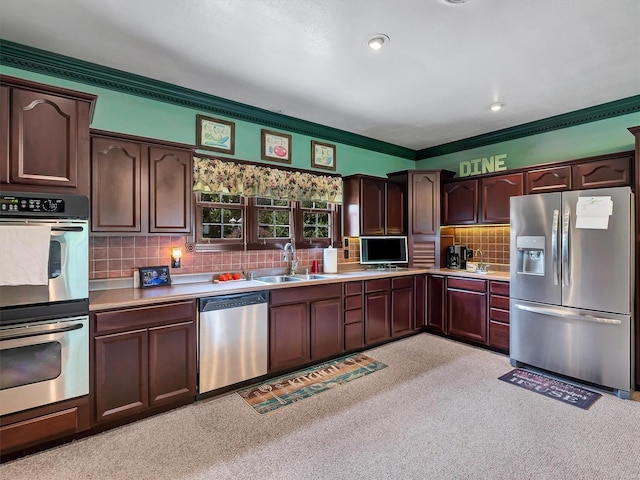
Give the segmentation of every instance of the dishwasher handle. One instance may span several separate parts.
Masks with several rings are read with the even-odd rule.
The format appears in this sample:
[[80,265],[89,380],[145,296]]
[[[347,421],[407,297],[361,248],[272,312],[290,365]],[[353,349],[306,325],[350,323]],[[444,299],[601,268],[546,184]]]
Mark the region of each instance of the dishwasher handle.
[[200,298],[199,301],[199,312],[205,312],[228,309],[268,303],[268,292],[264,291],[251,293],[228,295],[214,297]]

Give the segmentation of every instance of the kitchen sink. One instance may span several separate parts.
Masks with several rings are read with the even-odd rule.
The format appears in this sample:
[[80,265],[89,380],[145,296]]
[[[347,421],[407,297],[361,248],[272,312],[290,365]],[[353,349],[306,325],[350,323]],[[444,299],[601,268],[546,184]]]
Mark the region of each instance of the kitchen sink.
[[312,274],[297,274],[296,273],[295,278],[302,280],[320,280],[329,278],[331,278],[324,275]]
[[257,277],[253,279],[259,282],[272,284],[276,283],[293,282],[301,281],[301,278],[297,278],[292,276],[284,275],[277,275],[273,276],[267,276]]

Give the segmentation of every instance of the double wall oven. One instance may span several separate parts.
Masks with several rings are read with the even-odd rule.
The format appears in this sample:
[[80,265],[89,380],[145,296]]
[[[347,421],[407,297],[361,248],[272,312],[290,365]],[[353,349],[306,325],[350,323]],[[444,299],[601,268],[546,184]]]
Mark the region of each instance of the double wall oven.
[[[5,271],[0,277],[0,416],[89,394],[89,309],[88,305],[89,263],[89,206],[87,196],[30,193],[0,193],[0,249],[11,252],[10,271]],[[38,281],[29,280],[20,269],[34,267],[34,261],[42,262],[42,280]],[[38,233],[44,241],[42,255],[36,255],[26,246]]]

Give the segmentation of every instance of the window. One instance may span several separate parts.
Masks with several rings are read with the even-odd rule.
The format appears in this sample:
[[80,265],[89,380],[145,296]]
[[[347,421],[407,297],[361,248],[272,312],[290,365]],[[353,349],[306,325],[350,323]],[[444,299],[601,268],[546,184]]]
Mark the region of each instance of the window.
[[296,238],[298,246],[327,246],[332,243],[332,237],[333,227],[336,223],[334,219],[334,208],[326,202],[316,201],[299,201],[297,212],[297,233]]
[[284,200],[257,197],[248,200],[249,208],[248,243],[248,249],[260,249],[281,247],[291,239],[293,234],[292,212],[295,202]]
[[196,193],[196,244],[201,245],[215,245],[217,250],[239,250],[244,248],[245,238],[246,201],[240,195],[233,195],[202,193]]

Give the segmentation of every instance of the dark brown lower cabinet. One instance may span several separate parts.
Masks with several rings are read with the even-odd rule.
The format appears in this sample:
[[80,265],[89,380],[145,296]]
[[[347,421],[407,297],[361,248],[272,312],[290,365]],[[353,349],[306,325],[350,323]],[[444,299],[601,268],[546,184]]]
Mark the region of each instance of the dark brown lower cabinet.
[[391,335],[394,337],[409,333],[413,331],[414,314],[414,278],[410,276],[405,277],[397,277],[392,279],[391,292],[391,322],[392,330]]
[[508,353],[509,347],[509,338],[510,334],[509,325],[510,315],[509,308],[509,282],[489,281],[489,302],[488,345]]
[[484,344],[487,340],[487,286],[485,280],[467,278],[449,277],[447,281],[447,311],[448,331],[449,335]]
[[421,330],[426,324],[426,299],[427,291],[426,289],[427,275],[417,275],[414,277],[415,299],[415,317],[413,325],[413,330]]
[[310,339],[308,306],[305,302],[288,305],[276,306],[269,308],[269,339],[270,343],[269,354],[269,370],[278,370],[301,365],[310,361]]
[[390,327],[390,279],[365,280],[365,345],[373,344],[390,338],[391,334]]
[[427,311],[426,326],[428,331],[442,334],[446,333],[446,298],[445,277],[441,275],[427,275]]
[[355,350],[364,347],[364,321],[363,298],[363,281],[356,281],[354,282],[348,282],[343,284],[344,288],[344,347],[345,351]]
[[43,443],[65,438],[90,428],[90,408],[89,395],[73,399],[4,416],[0,420],[0,455],[3,461],[11,459],[12,455],[19,456],[23,450]]
[[143,413],[148,409],[161,406],[188,403],[195,400],[196,388],[196,351],[195,306],[194,300],[172,304],[94,313],[95,335],[93,340],[94,356],[94,387],[95,423],[101,423]]
[[269,313],[269,371],[275,371],[299,366],[309,362],[337,355],[344,351],[342,301],[342,284],[334,284],[315,287],[302,287],[271,291]]

